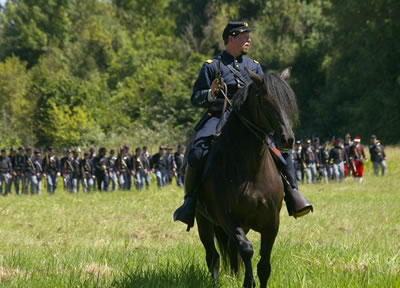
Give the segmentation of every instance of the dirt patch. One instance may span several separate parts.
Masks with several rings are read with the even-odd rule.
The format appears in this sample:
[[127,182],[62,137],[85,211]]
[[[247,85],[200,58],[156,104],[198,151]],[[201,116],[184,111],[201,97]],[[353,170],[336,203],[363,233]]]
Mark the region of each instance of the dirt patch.
[[18,269],[14,269],[10,267],[6,266],[0,266],[0,282],[4,281],[17,277],[23,273]]
[[128,232],[127,234],[128,238],[130,238],[140,240],[147,238],[149,237],[144,233],[138,232]]
[[97,278],[102,278],[111,275],[112,271],[112,269],[106,265],[104,265],[97,263],[92,263],[88,264],[82,268],[82,272],[84,272],[84,273]]

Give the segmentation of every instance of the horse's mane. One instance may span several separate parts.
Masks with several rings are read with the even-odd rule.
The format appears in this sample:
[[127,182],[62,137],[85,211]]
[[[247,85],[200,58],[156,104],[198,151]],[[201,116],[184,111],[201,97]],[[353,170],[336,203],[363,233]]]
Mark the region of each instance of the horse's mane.
[[[264,97],[277,108],[277,110],[286,114],[292,125],[297,124],[299,115],[298,108],[296,100],[296,96],[294,92],[288,84],[278,76],[274,74],[266,73],[262,76],[263,83]],[[239,111],[243,105],[246,101],[248,94],[256,90],[251,88],[257,85],[253,82],[238,91],[234,96],[232,100],[232,105],[234,110]]]

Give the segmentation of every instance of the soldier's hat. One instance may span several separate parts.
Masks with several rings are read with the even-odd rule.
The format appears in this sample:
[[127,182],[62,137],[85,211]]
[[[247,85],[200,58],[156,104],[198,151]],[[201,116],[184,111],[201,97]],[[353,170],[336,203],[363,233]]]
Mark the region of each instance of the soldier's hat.
[[107,151],[108,150],[104,147],[102,147],[99,149],[99,153],[102,153]]
[[242,21],[239,21],[235,22],[229,22],[225,28],[222,35],[223,40],[227,39],[230,36],[236,36],[241,33],[245,32],[249,32],[254,30],[253,28],[249,26],[248,22]]
[[84,156],[89,156],[91,154],[87,151],[85,151],[84,154]]
[[16,150],[14,148],[10,148],[10,152],[15,152]]
[[375,134],[372,134],[370,138],[375,138],[376,139],[377,138]]
[[54,151],[54,146],[52,145],[51,144],[48,148],[49,151]]
[[40,155],[41,151],[40,153],[40,149],[36,149],[34,152],[35,155]]
[[359,136],[356,136],[353,141],[356,142],[360,142],[360,140],[361,140]]
[[164,146],[160,145],[159,148],[159,150],[164,150],[166,148]]
[[296,143],[297,144],[301,144],[301,141],[300,140],[296,140],[295,144]]
[[309,140],[308,138],[306,141],[307,144],[310,144],[311,142],[310,138]]
[[20,151],[24,151],[24,147],[22,146],[20,146],[20,148],[19,146],[17,150]]
[[137,152],[141,151],[141,148],[139,147],[138,146],[135,150],[135,152]]
[[6,148],[2,148],[1,150],[2,154],[3,152],[7,152],[7,149]]
[[110,152],[110,154],[114,154],[115,153],[115,149],[111,149]]
[[337,139],[336,141],[335,139],[333,142],[333,146],[334,144],[336,146],[338,143]]
[[319,137],[314,137],[314,142],[319,142],[320,141]]

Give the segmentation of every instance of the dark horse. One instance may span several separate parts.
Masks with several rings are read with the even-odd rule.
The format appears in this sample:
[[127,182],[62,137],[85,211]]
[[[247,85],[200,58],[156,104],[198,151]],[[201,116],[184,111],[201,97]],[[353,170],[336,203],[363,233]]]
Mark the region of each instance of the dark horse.
[[279,215],[284,195],[283,181],[267,142],[268,136],[272,138],[279,149],[291,149],[294,141],[294,134],[290,125],[297,121],[298,110],[294,93],[284,79],[290,73],[286,70],[279,76],[272,74],[267,74],[260,76],[248,71],[252,82],[244,88],[238,91],[232,99],[232,111],[222,130],[221,135],[216,139],[206,164],[207,172],[198,188],[198,203],[196,211],[196,217],[200,238],[205,248],[207,265],[215,281],[218,280],[220,261],[214,242],[215,235],[226,264],[229,259],[230,269],[237,274],[240,266],[240,256],[244,263],[245,271],[244,287],[255,287],[252,268],[253,247],[246,235],[251,228],[261,234],[261,259],[256,267],[261,287],[266,287],[271,270],[270,261],[271,250],[278,232],[280,219]]

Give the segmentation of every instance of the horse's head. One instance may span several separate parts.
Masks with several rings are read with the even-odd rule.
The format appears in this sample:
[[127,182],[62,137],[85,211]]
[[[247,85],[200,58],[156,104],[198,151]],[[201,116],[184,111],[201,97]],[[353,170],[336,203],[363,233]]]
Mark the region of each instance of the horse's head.
[[295,94],[286,81],[290,76],[290,68],[286,68],[279,76],[274,74],[265,73],[262,77],[249,70],[246,70],[253,82],[247,87],[247,114],[252,118],[252,122],[265,131],[271,134],[274,141],[277,147],[282,150],[292,149],[294,141],[294,134],[291,126],[298,120],[298,111]]

